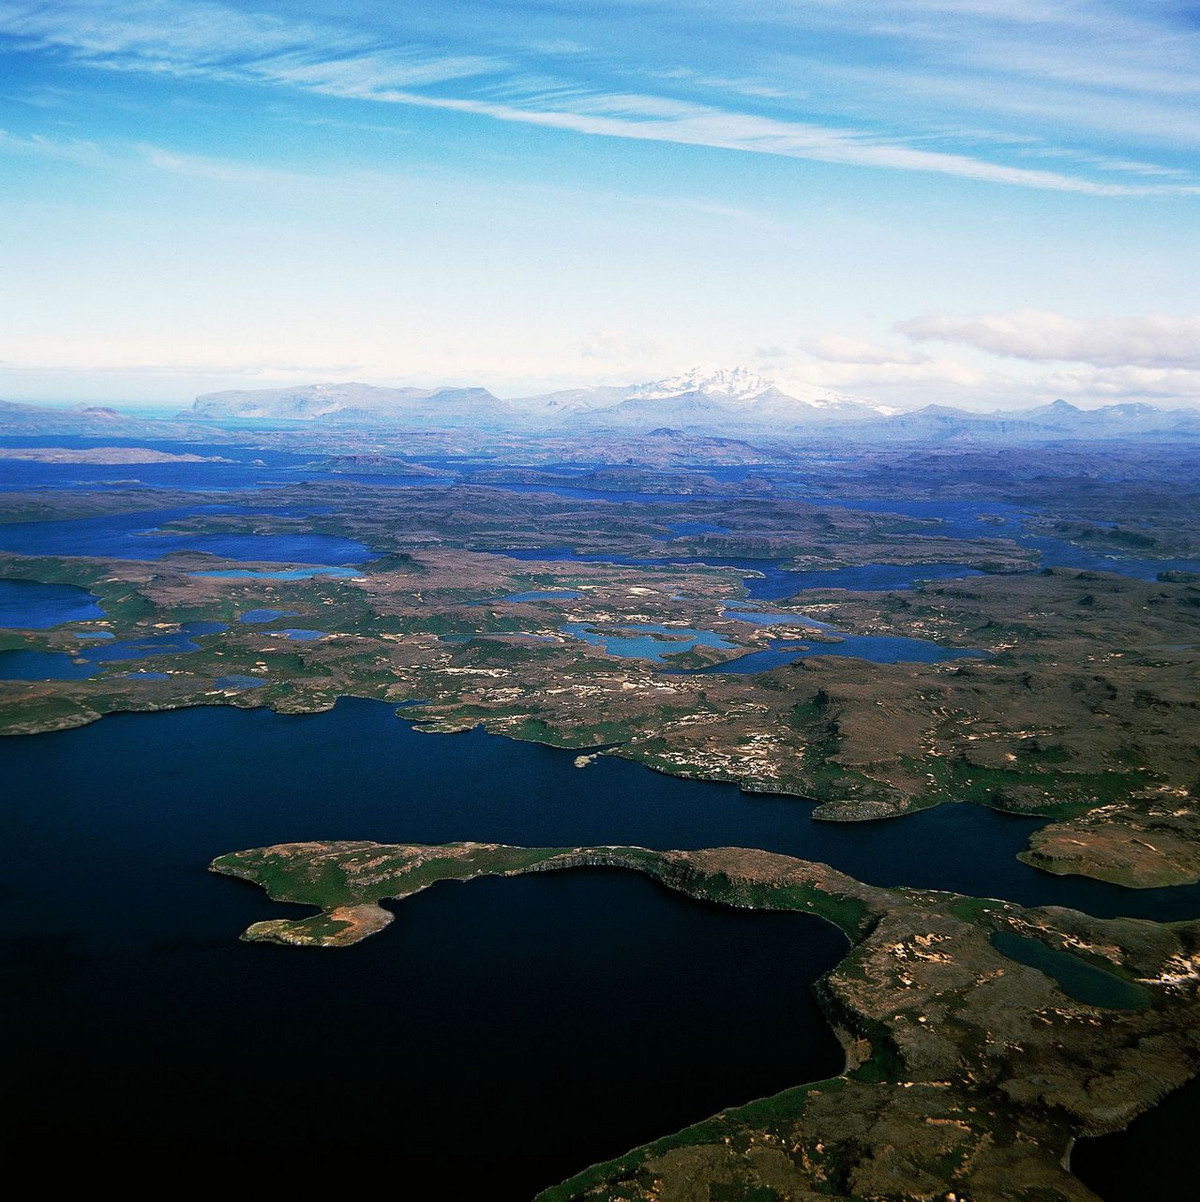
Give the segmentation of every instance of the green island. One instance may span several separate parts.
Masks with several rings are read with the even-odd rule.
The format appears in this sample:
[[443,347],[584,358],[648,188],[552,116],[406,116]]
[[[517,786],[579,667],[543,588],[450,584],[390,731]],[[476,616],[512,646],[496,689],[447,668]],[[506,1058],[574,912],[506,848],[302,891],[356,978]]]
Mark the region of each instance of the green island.
[[1095,1196],[1068,1169],[1074,1139],[1119,1130],[1200,1069],[1200,922],[1165,924],[1126,919],[1103,920],[1063,908],[1032,908],[951,893],[871,887],[824,865],[757,850],[732,848],[659,852],[633,847],[525,848],[493,844],[399,845],[346,841],[294,843],[234,852],[214,859],[210,870],[259,884],[276,900],[318,908],[310,917],[257,922],[243,939],[324,948],[346,947],[382,930],[393,917],[380,901],[405,898],[439,882],[581,868],[630,869],[693,898],[722,905],[813,913],[839,926],[852,945],[844,959],[818,983],[819,1000],[846,1053],[844,1073],[738,1106],[581,1173],[538,1196],[542,1202],[594,1199],[661,1200],[716,1198],[777,1202],[787,1199],[1036,1199],[1040,1202],[1095,1202]]

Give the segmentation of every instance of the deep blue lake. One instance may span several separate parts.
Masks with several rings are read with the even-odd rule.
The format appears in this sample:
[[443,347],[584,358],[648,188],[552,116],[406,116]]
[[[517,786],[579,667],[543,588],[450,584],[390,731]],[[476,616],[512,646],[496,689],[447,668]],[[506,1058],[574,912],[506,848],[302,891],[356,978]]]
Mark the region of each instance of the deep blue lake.
[[133,660],[167,654],[183,654],[201,649],[194,637],[221,632],[227,628],[221,622],[194,622],[184,624],[179,631],[149,635],[135,640],[106,641],[74,649],[70,652],[21,649],[0,651],[0,680],[58,680],[87,678],[97,673],[100,665],[116,661]]
[[872,564],[819,571],[798,572],[785,569],[774,561],[714,556],[669,556],[662,558],[644,558],[598,553],[576,554],[571,547],[555,547],[506,549],[495,553],[526,561],[591,562],[612,563],[625,566],[652,567],[668,564],[700,565],[734,568],[746,574],[743,581],[749,597],[762,601],[778,601],[812,588],[840,588],[854,590],[897,589],[911,588],[919,580],[963,577],[982,574],[961,564],[884,565]]
[[43,629],[69,622],[103,618],[104,614],[97,597],[84,589],[65,584],[52,584],[20,579],[0,579],[0,627],[24,629]]
[[944,647],[926,640],[889,636],[863,636],[845,635],[836,643],[814,642],[802,645],[795,640],[772,640],[768,647],[720,664],[698,669],[697,673],[725,673],[748,674],[769,670],[805,657],[827,655],[859,658],[878,663],[939,663],[958,658],[980,658],[984,654],[975,650]]
[[205,552],[236,560],[305,563],[359,563],[371,557],[371,551],[358,542],[329,535],[305,533],[267,534],[205,534],[183,533],[160,529],[166,523],[197,515],[243,514],[263,512],[260,508],[241,506],[197,506],[143,511],[74,520],[25,522],[0,525],[0,550],[29,555],[100,556],[127,559],[154,559],[179,551]]
[[[569,812],[539,832],[538,816],[568,783],[616,773],[625,783],[621,807],[641,808],[628,780],[664,780],[626,763],[579,771],[570,755],[472,734],[463,738],[416,734],[384,705],[350,702],[327,715],[295,719],[218,709],[114,717],[75,732],[0,741],[6,799],[0,812],[6,1021],[23,1036],[6,1057],[8,1087],[23,1099],[8,1136],[29,1143],[67,1139],[79,1155],[148,1143],[205,1155],[304,1156],[307,1163],[427,1160],[432,1172],[452,1156],[456,1192],[519,1199],[581,1167],[730,1104],[841,1070],[841,1054],[808,988],[846,949],[839,931],[809,916],[759,914],[695,904],[632,874],[594,872],[442,885],[404,904],[385,935],[337,955],[241,944],[236,936],[248,923],[286,910],[253,887],[206,873],[208,859],[226,849],[323,832],[410,839],[450,838],[475,826],[513,838],[566,833]],[[314,1153],[313,1125],[322,1114],[331,1120]]]
[[462,1192],[489,1187],[489,1197],[522,1197],[579,1167],[732,1104],[840,1070],[840,1055],[807,987],[844,952],[842,935],[814,917],[747,913],[696,904],[630,874],[593,872],[443,885],[398,906],[396,924],[355,949],[329,952],[239,944],[237,936],[251,921],[301,910],[271,902],[260,890],[204,871],[215,854],[278,841],[343,837],[437,842],[465,838],[536,844],[630,842],[653,846],[758,845],[826,861],[875,883],[933,885],[1114,913],[1200,914],[1200,889],[1131,893],[1098,883],[1044,875],[1011,859],[1035,823],[958,805],[892,823],[845,826],[811,822],[805,802],[742,795],[733,786],[678,780],[608,756],[577,770],[573,753],[484,735],[422,735],[381,703],[345,700],[328,714],[290,717],[222,708],[111,716],[83,729],[0,741],[0,772],[7,785],[0,813],[6,1017],[24,1036],[9,1059],[8,1086],[24,1100],[10,1133],[25,1140],[68,1139],[79,1152],[146,1141],[181,1150],[254,1148],[263,1157],[305,1149],[316,1113],[343,1115],[320,1140],[328,1156],[453,1158]]
[[1196,1188],[1196,1173],[1193,1147],[1200,1115],[1200,1079],[1193,1079],[1123,1131],[1106,1137],[1078,1141],[1071,1158],[1071,1169],[1106,1202],[1146,1202],[1150,1199],[1185,1199],[1193,1196]]

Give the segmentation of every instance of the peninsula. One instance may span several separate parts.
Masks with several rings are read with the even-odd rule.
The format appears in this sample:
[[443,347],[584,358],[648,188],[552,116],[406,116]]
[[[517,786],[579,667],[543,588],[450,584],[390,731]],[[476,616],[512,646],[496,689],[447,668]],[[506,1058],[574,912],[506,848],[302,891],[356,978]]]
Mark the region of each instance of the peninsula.
[[242,938],[311,947],[345,947],[377,933],[392,919],[382,900],[404,898],[440,882],[589,867],[633,870],[694,898],[723,905],[814,913],[836,924],[851,942],[850,952],[818,985],[821,1003],[846,1053],[844,1073],[723,1111],[702,1122],[590,1169],[539,1196],[542,1202],[621,1198],[656,1202],[693,1197],[697,1181],[729,1198],[907,1201],[916,1197],[1009,1201],[1018,1180],[1021,1196],[1052,1202],[1096,1202],[1096,1196],[1068,1171],[1073,1139],[1118,1130],[1200,1069],[1200,922],[1157,924],[922,890],[875,888],[822,865],[762,851],[736,848],[658,852],[632,847],[523,848],[493,844],[393,845],[364,842],[309,842],[232,852],[213,861],[212,871],[260,884],[276,900],[319,908],[313,917],[256,922]]

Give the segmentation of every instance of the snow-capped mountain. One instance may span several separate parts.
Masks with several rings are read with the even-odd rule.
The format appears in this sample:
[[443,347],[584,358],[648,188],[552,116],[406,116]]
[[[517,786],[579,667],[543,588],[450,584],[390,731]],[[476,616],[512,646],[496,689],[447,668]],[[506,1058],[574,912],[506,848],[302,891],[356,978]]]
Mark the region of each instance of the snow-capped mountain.
[[696,367],[688,371],[660,380],[635,386],[630,393],[629,399],[658,400],[695,393],[741,401],[755,400],[774,388],[774,384],[751,370],[741,367],[731,369]]
[[534,419],[594,428],[615,427],[625,430],[666,426],[692,430],[741,430],[834,421],[858,421],[886,416],[890,411],[866,399],[839,394],[826,389],[809,386],[799,387],[800,397],[786,392],[776,383],[745,367],[721,368],[702,366],[661,379],[636,385],[571,390],[514,402]]

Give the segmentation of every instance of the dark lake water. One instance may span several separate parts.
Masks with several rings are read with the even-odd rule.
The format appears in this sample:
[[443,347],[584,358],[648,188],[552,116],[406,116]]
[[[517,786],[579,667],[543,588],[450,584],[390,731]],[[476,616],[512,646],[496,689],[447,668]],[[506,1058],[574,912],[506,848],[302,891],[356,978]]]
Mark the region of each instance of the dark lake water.
[[990,941],[997,950],[1020,963],[1033,967],[1051,977],[1067,995],[1088,1005],[1106,1008],[1135,1010],[1147,1007],[1153,998],[1145,987],[1123,979],[1086,961],[1065,949],[1053,948],[1038,940],[1007,931],[993,933]]
[[1193,1150],[1200,1110],[1200,1079],[1193,1079],[1124,1131],[1107,1137],[1079,1141],[1071,1156],[1071,1169],[1105,1202],[1145,1202],[1161,1199],[1190,1199],[1196,1194],[1196,1171]]
[[0,526],[0,550],[29,555],[100,556],[127,559],[154,559],[179,551],[206,552],[235,560],[304,563],[361,563],[372,556],[368,548],[354,541],[329,535],[305,533],[271,534],[193,534],[161,530],[163,524],[197,515],[248,514],[264,510],[246,506],[188,506],[72,520],[13,523]]
[[51,584],[19,579],[0,579],[0,627],[27,629],[43,629],[73,621],[81,621],[105,617],[103,611],[94,595],[84,589],[64,584]]
[[24,1034],[8,1065],[8,1085],[24,1102],[9,1131],[15,1138],[68,1140],[76,1150],[148,1140],[184,1150],[251,1143],[261,1158],[288,1152],[357,1156],[453,1158],[457,1195],[489,1185],[488,1197],[522,1197],[582,1166],[731,1104],[840,1070],[840,1056],[807,987],[845,951],[841,934],[815,918],[737,912],[690,902],[631,875],[599,872],[443,885],[399,906],[394,926],[358,947],[337,953],[243,945],[235,937],[249,922],[291,911],[251,887],[204,871],[215,854],[278,841],[345,837],[436,842],[465,838],[537,844],[632,842],[656,847],[754,844],[826,861],[875,883],[935,885],[1109,912],[1200,914],[1200,890],[1158,891],[1158,896],[1038,873],[1011,858],[1035,824],[968,806],[945,807],[895,823],[848,826],[812,823],[806,803],[666,777],[609,756],[580,771],[572,753],[483,735],[421,735],[380,702],[343,701],[329,714],[292,717],[222,708],[112,716],[80,730],[0,741],[0,846],[7,1020]]
[[134,640],[107,641],[74,649],[70,652],[23,649],[0,651],[0,680],[51,680],[84,679],[96,674],[103,664],[116,661],[133,660],[167,654],[183,654],[201,649],[194,637],[223,631],[226,627],[220,622],[195,622],[184,624],[179,631],[152,635]]

